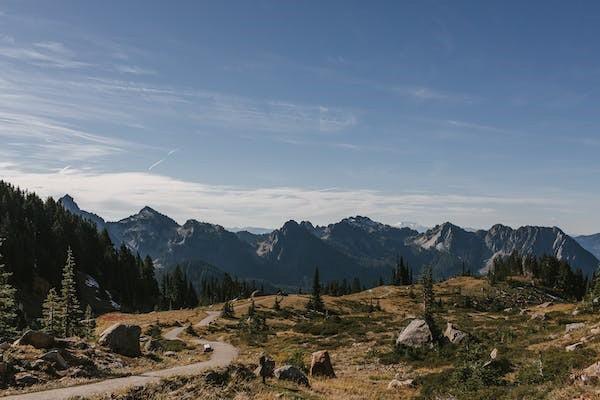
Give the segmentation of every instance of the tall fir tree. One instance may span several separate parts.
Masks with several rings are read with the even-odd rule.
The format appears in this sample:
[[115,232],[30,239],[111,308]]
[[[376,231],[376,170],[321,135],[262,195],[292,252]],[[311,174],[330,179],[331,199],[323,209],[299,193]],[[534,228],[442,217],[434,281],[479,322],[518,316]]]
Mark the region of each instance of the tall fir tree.
[[[0,253],[0,338],[6,339],[11,337],[16,334],[15,324],[16,316],[15,310],[16,304],[16,289],[11,285],[9,280],[12,275],[12,273],[6,271],[5,266],[2,262],[2,256]],[[2,240],[0,238],[0,248],[2,244]]]
[[422,283],[423,309],[424,319],[428,320],[433,318],[433,311],[435,303],[435,299],[433,285],[433,279],[432,268],[429,266],[424,269],[421,283]]
[[324,312],[325,308],[323,301],[321,297],[321,287],[318,267],[316,267],[314,272],[312,293],[308,303],[307,302],[306,308],[311,311]]
[[42,313],[41,324],[44,331],[55,336],[59,335],[61,331],[61,326],[62,326],[59,315],[60,313],[60,299],[55,289],[51,287],[46,298],[42,305]]
[[67,259],[63,271],[59,312],[59,316],[61,323],[61,328],[60,333],[65,337],[76,335],[80,332],[80,322],[82,318],[82,313],[77,295],[75,272],[76,265],[71,248],[69,246],[67,253]]
[[83,332],[85,337],[89,339],[93,337],[96,324],[91,307],[88,303],[85,311],[83,323]]

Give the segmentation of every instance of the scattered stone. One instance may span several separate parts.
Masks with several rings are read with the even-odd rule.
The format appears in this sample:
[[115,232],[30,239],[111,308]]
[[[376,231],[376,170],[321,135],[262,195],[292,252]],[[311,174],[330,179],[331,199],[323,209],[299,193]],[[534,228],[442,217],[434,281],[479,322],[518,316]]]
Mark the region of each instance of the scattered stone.
[[164,353],[164,356],[171,357],[173,357],[177,355],[176,352],[172,351],[168,351]]
[[459,344],[469,337],[468,336],[465,332],[461,331],[455,327],[452,323],[448,322],[447,325],[444,335],[452,344]]
[[55,344],[55,340],[53,336],[41,331],[27,330],[19,339],[14,342],[14,345],[17,346],[30,345],[38,349],[44,349],[53,347]]
[[547,308],[553,305],[555,303],[551,302],[545,302],[537,306],[539,308]]
[[146,342],[144,346],[144,350],[147,352],[159,352],[164,350],[164,348],[160,341],[161,340],[154,339],[150,339],[150,340]]
[[330,358],[328,351],[320,351],[312,353],[312,356],[310,370],[310,376],[322,376],[330,378],[334,378],[336,377]]
[[573,311],[572,311],[571,315],[574,316],[576,316],[580,314],[581,312],[581,311],[577,309]]
[[113,352],[127,356],[136,357],[141,355],[139,338],[141,333],[141,328],[137,325],[131,325],[116,323],[104,331],[100,336],[98,343],[111,349]]
[[580,323],[571,323],[566,325],[565,329],[565,333],[569,333],[580,329],[585,328],[586,324],[584,323],[578,322]]
[[511,313],[513,312],[513,308],[512,308],[508,307],[510,308],[505,308],[503,311],[506,313]]
[[591,365],[583,370],[576,378],[585,384],[598,384],[600,381],[600,361]]
[[388,383],[388,390],[399,389],[410,387],[414,387],[414,381],[413,379],[409,379],[403,380],[394,379]]
[[530,318],[530,320],[534,320],[545,321],[546,319],[546,313],[542,312],[537,312],[539,313],[533,313]]
[[565,349],[567,352],[571,352],[576,350],[583,346],[583,342],[576,342],[576,343],[566,346]]
[[68,369],[69,368],[69,364],[67,362],[63,357],[58,350],[53,350],[51,351],[46,353],[41,356],[40,359],[43,360],[48,361],[54,364],[55,367],[60,370]]
[[282,380],[292,381],[301,385],[310,386],[308,379],[302,371],[296,367],[291,365],[286,365],[279,368],[274,371],[274,374],[277,379]]
[[6,342],[2,342],[1,344],[0,342],[0,350],[6,350],[10,348],[10,343]]
[[590,334],[595,335],[599,335],[600,333],[600,329],[599,327],[595,327],[590,330]]
[[400,334],[396,341],[396,345],[402,345],[412,347],[421,347],[431,343],[433,339],[431,331],[426,321],[422,319],[413,319],[410,323]]
[[20,372],[16,374],[15,373],[14,380],[16,385],[21,387],[30,386],[36,384],[40,382],[40,379],[34,375],[30,373],[26,372]]
[[491,351],[490,355],[490,359],[492,360],[496,360],[498,356],[498,350],[499,349],[495,348]]

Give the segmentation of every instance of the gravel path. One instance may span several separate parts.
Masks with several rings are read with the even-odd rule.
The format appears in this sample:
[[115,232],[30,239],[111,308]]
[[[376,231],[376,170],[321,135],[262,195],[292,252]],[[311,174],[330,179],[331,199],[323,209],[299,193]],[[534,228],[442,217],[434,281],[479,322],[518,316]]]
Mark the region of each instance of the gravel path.
[[[238,355],[238,349],[229,344],[221,342],[212,342],[201,340],[195,340],[199,344],[209,343],[214,349],[210,360],[171,368],[147,372],[142,374],[119,378],[110,379],[93,383],[70,387],[17,395],[2,397],[3,400],[65,400],[75,396],[88,396],[111,393],[133,386],[140,386],[157,382],[166,377],[185,375],[195,375],[207,369],[226,366],[230,364]],[[208,312],[208,316],[195,325],[199,327],[208,325],[219,317],[220,312]],[[166,333],[164,337],[174,341],[186,327],[177,327]]]

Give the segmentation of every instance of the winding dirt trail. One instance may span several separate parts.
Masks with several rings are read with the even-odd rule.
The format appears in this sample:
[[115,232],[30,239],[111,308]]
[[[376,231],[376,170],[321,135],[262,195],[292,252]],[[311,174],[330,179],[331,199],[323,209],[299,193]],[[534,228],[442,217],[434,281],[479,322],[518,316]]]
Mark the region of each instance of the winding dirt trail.
[[[83,397],[101,394],[106,394],[134,386],[140,386],[157,382],[166,377],[197,374],[207,369],[228,366],[238,356],[238,349],[229,344],[221,342],[213,342],[201,340],[194,340],[199,344],[210,344],[214,350],[211,356],[210,360],[197,363],[148,372],[121,378],[115,378],[88,384],[17,395],[2,397],[3,400],[65,400],[77,396]],[[195,325],[199,327],[207,326],[218,318],[220,312],[208,312],[208,316]],[[178,327],[167,332],[164,337],[171,340],[176,340],[185,327]]]

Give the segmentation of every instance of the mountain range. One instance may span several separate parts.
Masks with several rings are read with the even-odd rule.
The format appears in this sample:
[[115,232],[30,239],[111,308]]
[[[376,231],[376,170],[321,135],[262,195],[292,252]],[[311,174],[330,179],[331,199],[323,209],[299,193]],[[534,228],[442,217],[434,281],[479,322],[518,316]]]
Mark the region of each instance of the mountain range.
[[553,255],[568,262],[588,275],[592,274],[600,264],[597,257],[583,247],[598,242],[591,239],[574,239],[558,228],[527,226],[516,229],[498,224],[487,230],[467,230],[447,222],[421,233],[408,227],[397,227],[377,222],[362,216],[350,217],[326,226],[314,226],[310,221],[288,221],[280,228],[268,233],[255,233],[247,231],[232,232],[219,225],[190,220],[181,225],[172,219],[149,207],[145,207],[136,214],[115,222],[108,222],[97,215],[80,209],[72,197],[67,195],[59,200],[65,209],[94,223],[98,229],[106,229],[115,246],[125,245],[142,256],[149,255],[160,268],[169,268],[176,264],[186,263],[188,271],[197,264],[206,269],[206,264],[214,266],[215,270],[229,273],[245,279],[257,279],[284,287],[308,287],[315,267],[319,267],[323,281],[359,278],[366,284],[372,284],[380,278],[387,280],[399,256],[412,267],[416,277],[424,265],[431,265],[436,276],[440,278],[451,276],[460,272],[464,266],[476,273],[486,273],[494,257],[509,254],[515,250],[525,255]]

